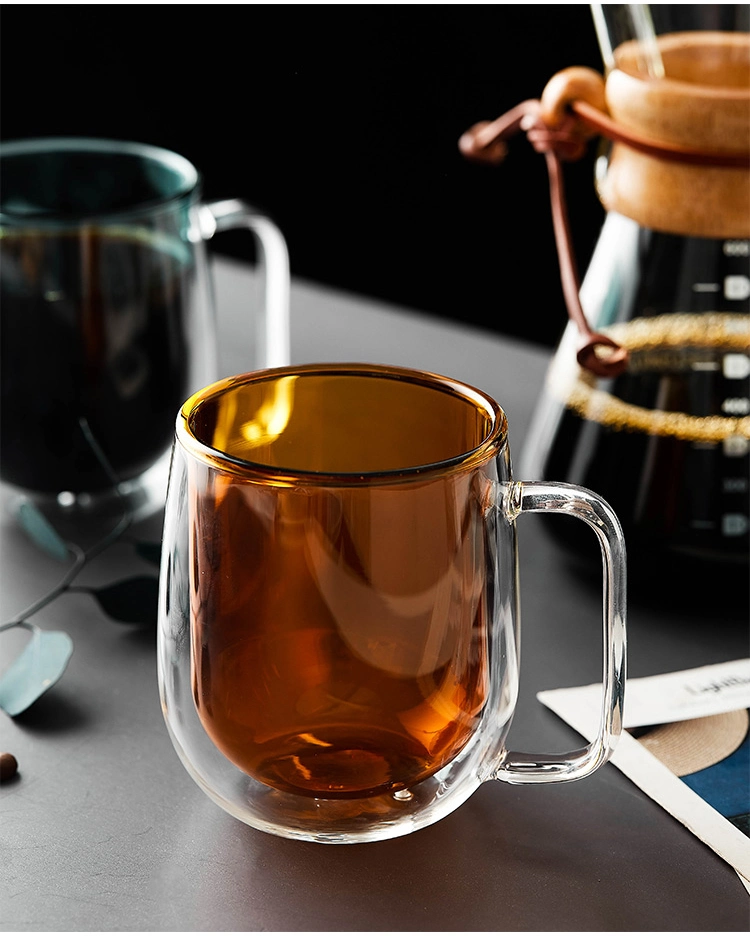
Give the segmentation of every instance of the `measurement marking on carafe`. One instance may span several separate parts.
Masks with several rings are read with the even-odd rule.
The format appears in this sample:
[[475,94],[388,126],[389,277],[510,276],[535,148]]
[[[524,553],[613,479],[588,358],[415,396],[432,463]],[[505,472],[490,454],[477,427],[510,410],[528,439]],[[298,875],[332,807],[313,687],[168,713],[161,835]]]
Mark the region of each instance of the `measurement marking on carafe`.
[[725,536],[740,536],[745,534],[750,528],[750,522],[747,516],[737,513],[729,513],[722,516],[722,534]]
[[735,435],[736,436],[730,436],[723,440],[723,454],[727,457],[742,457],[746,455],[750,449],[750,441],[744,437]]
[[715,521],[695,519],[691,521],[691,527],[695,529],[699,529],[706,530],[715,529],[716,525]]
[[691,363],[691,369],[695,371],[718,371],[721,366],[718,361],[696,361]]
[[694,283],[692,287],[693,291],[697,293],[717,293],[721,291],[721,285],[718,283]]
[[741,416],[750,413],[750,399],[743,397],[726,398],[722,403],[721,408],[723,412],[729,415]]
[[722,480],[722,489],[724,493],[743,493],[747,492],[749,486],[749,482],[748,478],[742,477],[729,477]]
[[736,301],[743,301],[750,297],[750,277],[743,275],[730,275],[725,277],[724,282],[724,295],[727,300]]
[[729,240],[724,242],[722,250],[725,256],[732,257],[745,257],[750,256],[750,242],[746,240]]
[[722,363],[724,376],[728,379],[744,379],[750,375],[750,357],[744,354],[734,353],[724,355]]

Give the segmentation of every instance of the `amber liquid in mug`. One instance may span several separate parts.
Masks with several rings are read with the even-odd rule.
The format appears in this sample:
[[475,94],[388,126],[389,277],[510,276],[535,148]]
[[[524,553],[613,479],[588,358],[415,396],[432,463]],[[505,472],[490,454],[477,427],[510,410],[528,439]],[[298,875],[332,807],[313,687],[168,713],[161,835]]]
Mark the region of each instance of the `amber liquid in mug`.
[[464,748],[478,724],[487,696],[488,559],[484,515],[489,497],[491,464],[421,474],[402,470],[454,458],[477,447],[488,434],[489,414],[467,399],[415,383],[364,376],[308,374],[249,383],[199,404],[190,427],[196,439],[236,459],[297,471],[297,476],[264,469],[267,478],[191,466],[191,609],[194,700],[203,725],[217,747],[249,776],[280,790],[327,798],[359,797],[403,790],[438,771]]

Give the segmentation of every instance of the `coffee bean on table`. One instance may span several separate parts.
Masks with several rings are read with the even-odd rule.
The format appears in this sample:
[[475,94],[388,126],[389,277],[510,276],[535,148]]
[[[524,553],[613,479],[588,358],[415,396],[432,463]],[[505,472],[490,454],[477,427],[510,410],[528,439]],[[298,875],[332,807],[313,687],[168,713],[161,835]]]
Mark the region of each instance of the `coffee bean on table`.
[[16,759],[12,753],[4,752],[0,754],[0,782],[4,782],[11,779],[16,775],[18,768],[18,764]]

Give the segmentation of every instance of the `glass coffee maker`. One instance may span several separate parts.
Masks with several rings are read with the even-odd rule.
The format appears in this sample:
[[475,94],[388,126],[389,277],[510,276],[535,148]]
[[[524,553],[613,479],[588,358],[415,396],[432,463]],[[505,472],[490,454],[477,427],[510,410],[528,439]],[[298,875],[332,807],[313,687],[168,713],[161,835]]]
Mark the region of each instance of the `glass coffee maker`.
[[[747,604],[750,462],[750,40],[748,6],[597,5],[592,10],[605,65],[605,79],[588,69],[569,69],[552,77],[540,100],[490,125],[476,125],[461,144],[467,156],[504,152],[497,144],[514,129],[526,129],[536,148],[546,153],[550,138],[563,135],[574,148],[595,133],[604,137],[596,165],[596,190],[607,214],[580,291],[569,251],[565,205],[554,204],[559,159],[548,156],[553,192],[553,208],[566,300],[571,317],[548,372],[519,464],[520,477],[558,478],[599,491],[616,509],[627,535],[631,589],[652,595],[683,594],[690,599]],[[572,524],[556,523],[549,532],[576,541],[575,555],[587,552]]]

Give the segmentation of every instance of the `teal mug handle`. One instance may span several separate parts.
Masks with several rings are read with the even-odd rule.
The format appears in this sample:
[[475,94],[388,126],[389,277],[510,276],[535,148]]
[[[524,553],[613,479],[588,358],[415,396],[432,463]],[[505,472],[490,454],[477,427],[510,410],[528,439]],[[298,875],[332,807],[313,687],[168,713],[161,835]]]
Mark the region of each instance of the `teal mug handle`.
[[260,345],[264,349],[263,366],[272,367],[290,364],[289,294],[290,290],[290,274],[288,250],[285,239],[276,224],[265,215],[240,199],[228,199],[204,203],[201,207],[201,235],[207,240],[219,232],[236,229],[246,229],[252,233],[257,243],[259,264],[264,278],[264,314],[259,321],[261,333],[256,336]]

